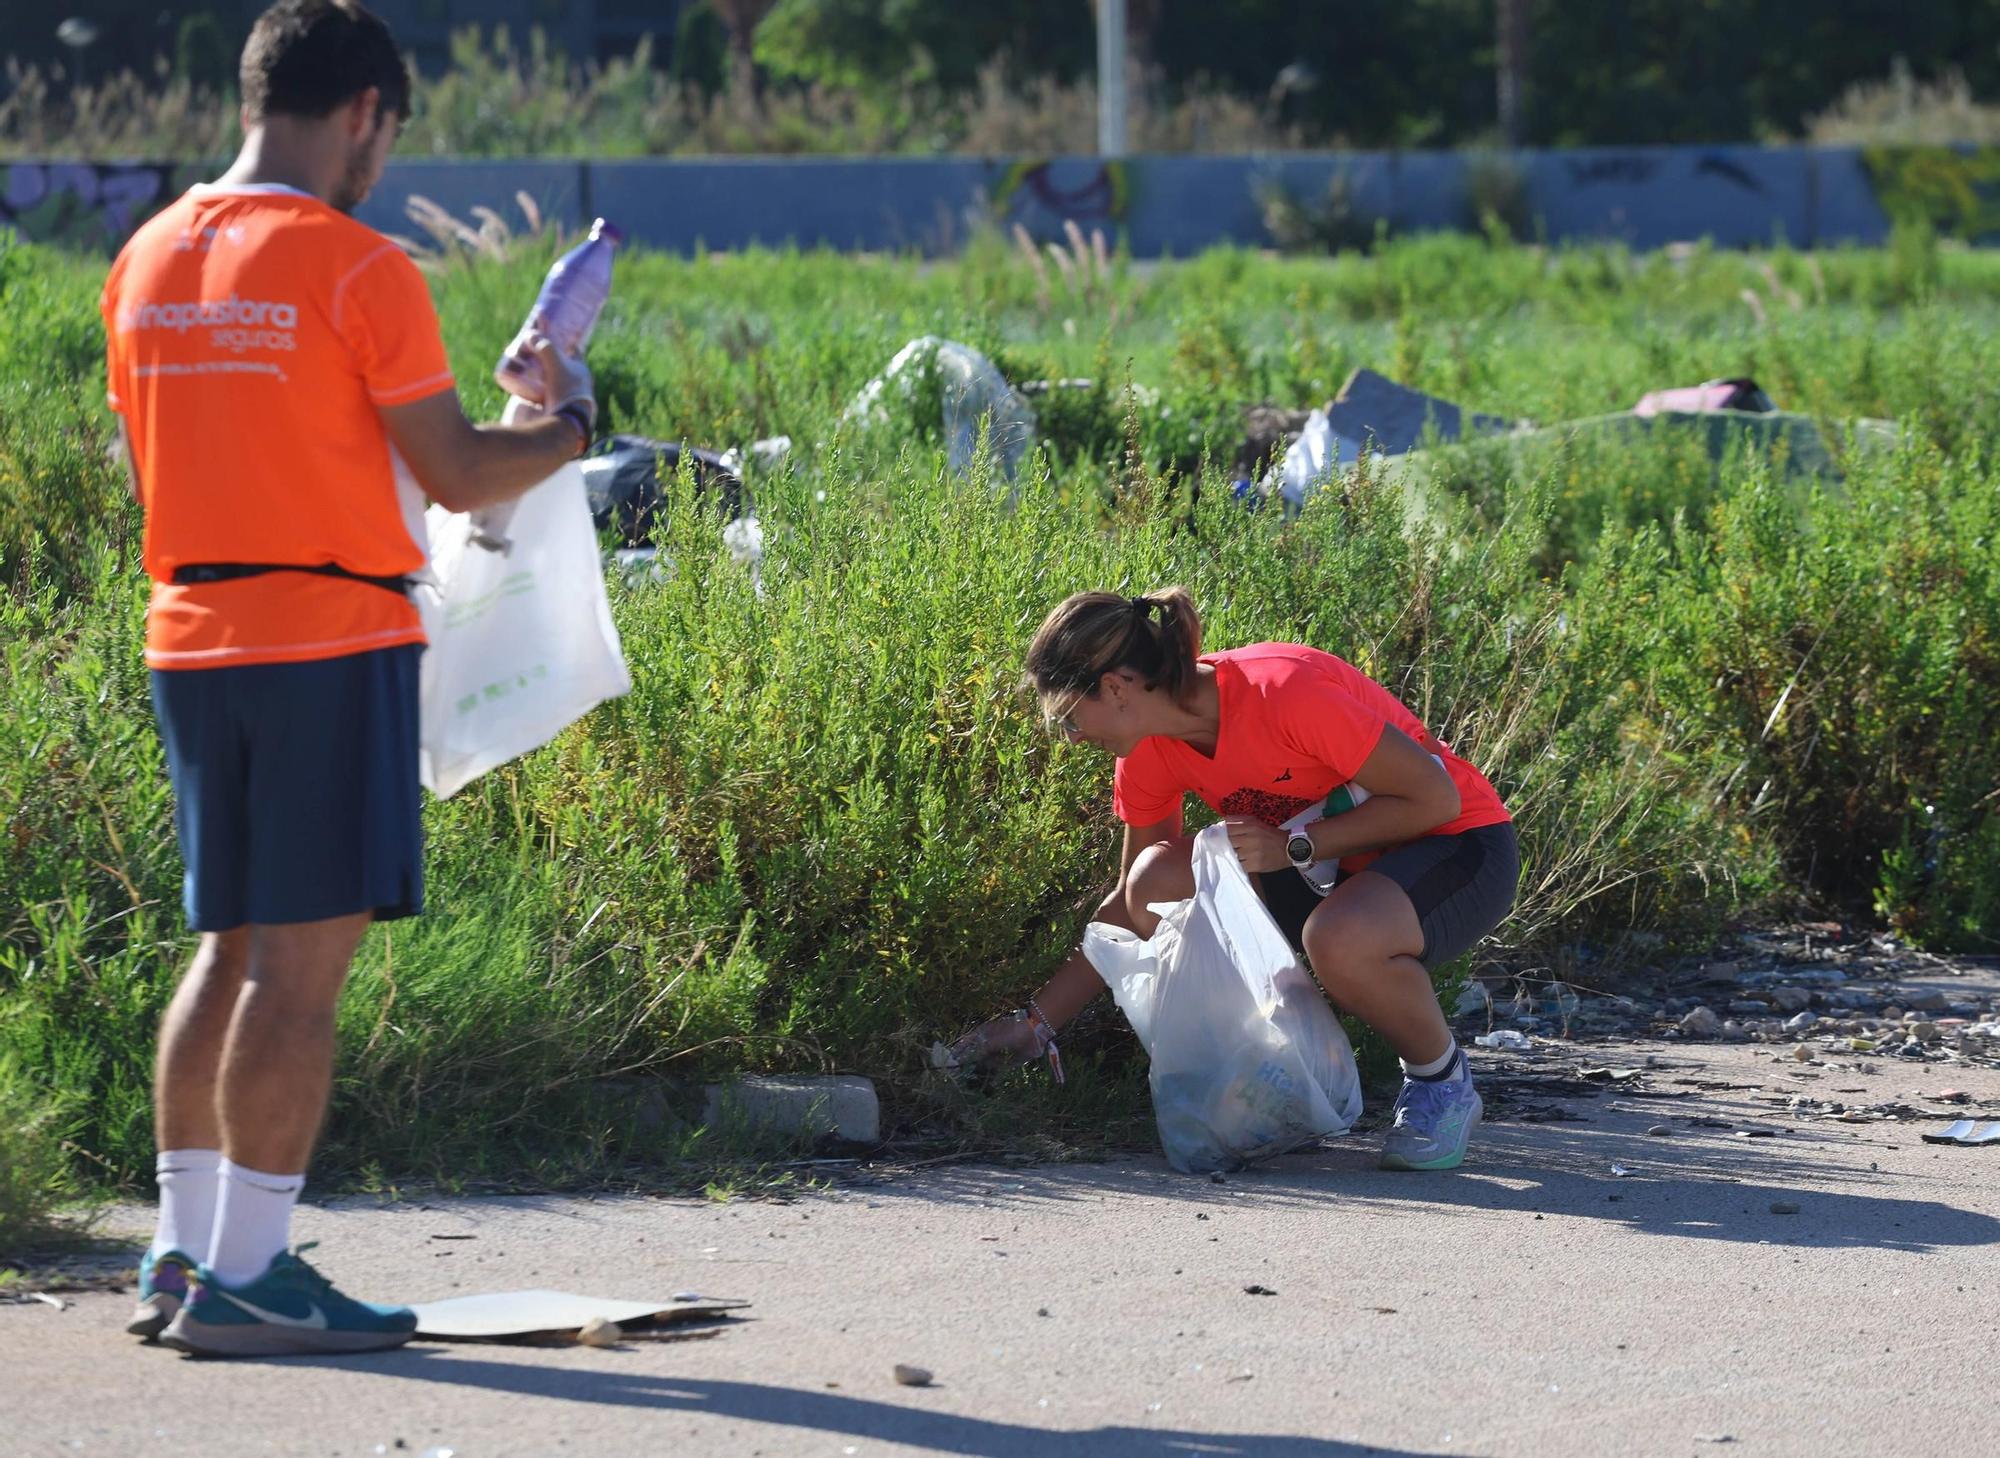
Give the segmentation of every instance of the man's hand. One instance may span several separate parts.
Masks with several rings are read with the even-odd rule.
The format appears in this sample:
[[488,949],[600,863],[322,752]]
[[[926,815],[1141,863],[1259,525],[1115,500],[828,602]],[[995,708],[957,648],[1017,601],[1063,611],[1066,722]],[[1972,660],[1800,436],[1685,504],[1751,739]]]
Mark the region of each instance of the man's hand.
[[989,1021],[972,1030],[952,1045],[951,1052],[962,1067],[978,1068],[983,1067],[1007,1068],[1032,1061],[1043,1054],[1042,1044],[1027,1020],[1016,1014],[1007,1014]]
[[1287,869],[1292,864],[1287,853],[1288,832],[1270,826],[1256,819],[1244,817],[1228,817],[1226,821],[1229,841],[1244,871],[1253,874]]
[[474,425],[466,419],[455,391],[445,390],[409,404],[379,409],[386,432],[426,494],[451,512],[473,512],[513,500],[577,457],[594,431],[596,415],[591,374],[581,360],[564,356],[546,339],[537,338],[530,346],[542,368],[546,409],[520,402],[530,418],[512,424]]
[[529,352],[537,359],[544,385],[543,409],[551,414],[570,404],[581,404],[587,407],[594,423],[596,412],[593,377],[583,357],[564,356],[548,338],[539,335],[529,343]]

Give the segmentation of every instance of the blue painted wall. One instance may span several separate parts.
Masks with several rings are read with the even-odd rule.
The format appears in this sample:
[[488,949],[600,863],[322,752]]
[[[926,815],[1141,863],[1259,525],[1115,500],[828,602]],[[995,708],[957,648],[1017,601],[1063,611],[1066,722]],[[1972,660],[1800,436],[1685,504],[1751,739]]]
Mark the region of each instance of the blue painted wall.
[[[762,245],[949,252],[991,218],[1052,241],[1069,221],[1119,237],[1139,256],[1187,255],[1217,244],[1266,245],[1260,190],[1277,185],[1307,204],[1321,204],[1338,181],[1356,214],[1404,232],[1472,226],[1467,185],[1476,167],[1512,167],[1523,183],[1526,215],[1549,242],[1611,238],[1641,249],[1706,237],[1725,247],[1883,242],[1889,227],[1856,149],[1739,147],[1591,149],[1518,153],[1503,159],[1451,153],[1340,153],[1140,157],[1109,165],[1091,157],[1019,160],[968,158],[704,158],[590,162],[537,160],[395,161],[359,216],[387,233],[417,233],[404,208],[412,195],[424,195],[462,218],[476,206],[493,207],[517,227],[523,221],[515,194],[526,191],[544,215],[573,228],[600,214],[616,221],[633,241],[678,252]],[[15,225],[36,237],[39,218],[62,218],[65,237],[84,227],[116,238],[125,218],[93,220],[116,190],[107,182],[65,209],[41,200],[16,210]],[[147,164],[0,164],[0,199],[42,197],[53,178],[119,173]]]

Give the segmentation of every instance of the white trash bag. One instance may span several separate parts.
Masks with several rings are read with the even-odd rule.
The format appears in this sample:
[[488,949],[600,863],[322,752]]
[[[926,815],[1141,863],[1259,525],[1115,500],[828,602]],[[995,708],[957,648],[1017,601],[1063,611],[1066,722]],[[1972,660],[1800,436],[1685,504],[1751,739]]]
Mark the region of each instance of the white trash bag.
[[888,422],[892,403],[898,411],[910,409],[917,397],[919,381],[934,372],[942,399],[942,420],[948,467],[956,475],[965,476],[973,465],[982,428],[987,432],[992,455],[1006,481],[1014,481],[1022,461],[1036,441],[1037,417],[1030,403],[1008,383],[987,355],[958,342],[926,334],[909,342],[894,356],[881,374],[868,382],[844,411],[844,420],[867,428]]
[[1267,495],[1274,489],[1281,498],[1287,518],[1297,515],[1310,497],[1326,485],[1338,471],[1355,464],[1359,458],[1359,446],[1334,432],[1325,409],[1313,409],[1298,436],[1291,444],[1274,477],[1267,477],[1264,488]]
[[1231,1170],[1347,1131],[1363,1109],[1358,1072],[1346,1033],[1312,977],[1299,962],[1238,863],[1221,823],[1197,834],[1192,855],[1196,894],[1191,900],[1154,906],[1163,918],[1151,941],[1106,923],[1091,923],[1082,942],[1087,957],[1108,985],[1151,1057],[1150,1082],[1159,1132],[1169,1164],[1185,1173]]
[[431,507],[426,516],[435,587],[420,586],[415,594],[430,638],[421,673],[421,777],[427,789],[446,798],[483,773],[544,744],[599,703],[629,693],[631,682],[609,606],[599,549],[579,465],[571,462],[514,502],[503,527],[510,545],[502,552],[478,544],[483,529],[478,517]]

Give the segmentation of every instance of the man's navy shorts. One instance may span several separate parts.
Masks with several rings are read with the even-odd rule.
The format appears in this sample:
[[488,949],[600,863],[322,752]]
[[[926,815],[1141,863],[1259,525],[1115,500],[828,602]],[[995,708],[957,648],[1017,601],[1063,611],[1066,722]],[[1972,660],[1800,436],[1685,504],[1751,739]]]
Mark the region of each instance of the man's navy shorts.
[[381,920],[414,915],[422,906],[418,667],[423,646],[402,646],[316,661],[151,672],[154,703],[176,799],[176,829],[185,867],[185,906],[190,928],[201,931],[324,920],[366,912]]

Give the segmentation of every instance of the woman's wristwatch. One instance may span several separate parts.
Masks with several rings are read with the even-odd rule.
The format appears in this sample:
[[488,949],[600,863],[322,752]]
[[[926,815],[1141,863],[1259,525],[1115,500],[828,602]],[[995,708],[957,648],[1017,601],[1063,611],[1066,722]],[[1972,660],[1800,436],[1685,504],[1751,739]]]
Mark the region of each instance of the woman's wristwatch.
[[1303,871],[1309,867],[1318,859],[1311,838],[1303,828],[1290,833],[1286,845],[1287,854],[1292,866]]

